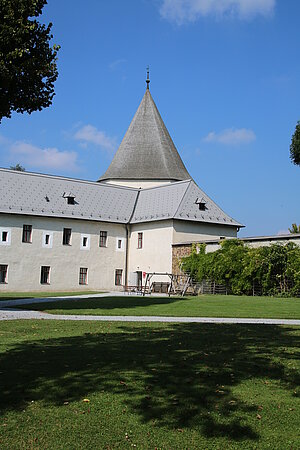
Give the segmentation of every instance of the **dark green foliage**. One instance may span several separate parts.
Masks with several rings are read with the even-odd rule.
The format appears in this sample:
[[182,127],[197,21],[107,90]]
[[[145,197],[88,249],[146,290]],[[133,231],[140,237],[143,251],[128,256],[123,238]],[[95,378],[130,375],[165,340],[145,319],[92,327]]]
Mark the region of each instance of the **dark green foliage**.
[[0,0],[0,122],[3,117],[11,117],[12,111],[29,113],[50,106],[54,95],[54,83],[58,75],[56,62],[59,46],[50,47],[50,41],[52,37],[51,30],[52,24],[45,25],[32,18],[39,16],[48,0]]
[[13,170],[25,172],[25,168],[21,165],[18,163],[14,166],[10,166],[10,169]]
[[250,248],[244,245],[244,243],[235,239],[223,241],[220,249],[215,252],[206,254],[203,246],[198,254],[195,247],[192,253],[189,257],[183,258],[182,266],[184,270],[192,275],[197,281],[210,280],[226,286],[228,292],[235,294],[244,294],[251,295],[255,287],[259,287],[260,294],[267,295],[286,294],[297,295],[300,291],[300,248],[291,243],[284,245],[274,244],[268,247]]
[[300,225],[298,225],[295,223],[293,223],[291,228],[289,228],[290,233],[294,234],[299,233],[300,233]]
[[290,156],[291,160],[295,165],[299,165],[300,167],[300,121],[298,121],[296,127],[295,131],[292,137],[292,141],[290,147]]

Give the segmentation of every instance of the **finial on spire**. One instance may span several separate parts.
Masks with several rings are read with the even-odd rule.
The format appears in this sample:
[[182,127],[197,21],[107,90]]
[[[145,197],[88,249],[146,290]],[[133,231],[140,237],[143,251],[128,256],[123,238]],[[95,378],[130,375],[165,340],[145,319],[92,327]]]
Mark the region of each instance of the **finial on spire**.
[[147,90],[149,90],[150,79],[149,76],[149,66],[147,66],[147,77],[146,81],[147,85]]

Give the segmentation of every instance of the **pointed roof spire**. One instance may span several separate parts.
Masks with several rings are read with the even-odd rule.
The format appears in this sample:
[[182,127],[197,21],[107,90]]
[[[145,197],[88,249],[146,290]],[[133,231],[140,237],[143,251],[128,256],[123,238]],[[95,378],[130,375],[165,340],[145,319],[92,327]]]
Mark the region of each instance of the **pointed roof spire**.
[[146,81],[147,85],[147,90],[149,90],[150,79],[149,76],[149,66],[147,66],[147,77]]
[[122,179],[129,180],[162,180],[177,181],[191,179],[161,117],[148,88],[149,84],[147,82],[147,88],[143,98],[127,131],[110,165],[105,173],[100,177],[99,181]]

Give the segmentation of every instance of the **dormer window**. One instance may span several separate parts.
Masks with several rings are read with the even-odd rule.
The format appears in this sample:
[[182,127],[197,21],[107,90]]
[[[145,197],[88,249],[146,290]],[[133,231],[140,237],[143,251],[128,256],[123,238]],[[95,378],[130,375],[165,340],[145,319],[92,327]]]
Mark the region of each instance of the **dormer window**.
[[65,193],[64,192],[63,197],[67,199],[67,204],[74,205],[75,203],[75,195],[73,193],[69,192],[70,193]]
[[195,204],[197,204],[199,206],[199,210],[201,211],[205,211],[207,209],[206,204],[206,202],[204,198],[203,197],[199,199],[199,198],[196,199]]

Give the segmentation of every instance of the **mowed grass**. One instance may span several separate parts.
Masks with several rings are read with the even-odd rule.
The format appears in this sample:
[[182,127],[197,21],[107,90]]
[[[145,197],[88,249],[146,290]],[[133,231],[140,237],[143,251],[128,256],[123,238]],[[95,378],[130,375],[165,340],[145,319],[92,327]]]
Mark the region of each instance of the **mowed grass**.
[[298,449],[300,416],[299,393],[299,359],[300,329],[295,327],[222,324],[151,324],[45,321],[10,321],[0,323],[0,449],[7,449],[162,449]]
[[75,314],[98,315],[124,315],[141,316],[141,315],[201,317],[271,318],[300,319],[300,298],[282,298],[260,297],[233,296],[217,295],[203,295],[196,297],[188,297],[184,298],[178,297],[134,297],[130,296],[83,299],[75,299],[64,301],[55,301],[50,303],[27,305],[25,309],[31,309],[48,312],[54,314]]
[[73,292],[67,291],[69,292],[11,292],[0,292],[0,302],[2,301],[22,299],[39,298],[55,297],[70,296],[79,295],[77,296],[83,295],[101,293],[98,291],[77,291]]

